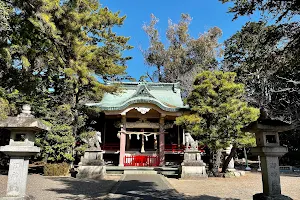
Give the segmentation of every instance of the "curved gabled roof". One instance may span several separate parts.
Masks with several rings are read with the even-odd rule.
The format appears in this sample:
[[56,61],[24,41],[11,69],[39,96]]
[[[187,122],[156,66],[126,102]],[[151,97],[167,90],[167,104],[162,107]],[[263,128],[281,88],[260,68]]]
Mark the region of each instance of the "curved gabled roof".
[[104,110],[122,110],[133,104],[142,103],[148,103],[153,104],[157,106],[163,110],[171,112],[175,112],[182,109],[186,109],[189,107],[184,105],[181,96],[179,85],[179,83],[162,83],[140,82],[127,82],[129,83],[123,82],[122,87],[123,89],[121,93],[117,94],[110,94],[108,93],[104,94],[102,101],[98,103],[94,103],[86,104],[88,106],[97,106]]

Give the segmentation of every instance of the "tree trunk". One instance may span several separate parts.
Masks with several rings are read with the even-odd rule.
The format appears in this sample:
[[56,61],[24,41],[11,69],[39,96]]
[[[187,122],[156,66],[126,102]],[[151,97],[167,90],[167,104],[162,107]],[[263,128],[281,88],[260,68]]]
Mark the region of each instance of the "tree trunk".
[[222,173],[225,173],[228,167],[228,165],[232,158],[235,156],[236,152],[236,148],[234,145],[231,149],[230,153],[224,162],[223,165],[222,169]]
[[[71,148],[72,153],[72,157],[75,159],[76,152],[75,151],[76,143],[78,128],[78,116],[79,118],[78,109],[79,98],[79,94],[78,91],[75,95],[73,105],[73,115],[74,119],[72,123],[73,129],[73,135],[75,139],[73,146],[72,144],[72,150]],[[73,168],[74,164],[73,160],[71,163],[71,168]]]
[[221,163],[221,159],[222,151],[220,148],[219,150],[215,151],[212,152],[212,158],[210,164],[210,172],[214,175],[212,176],[218,177],[220,175],[219,172],[219,167]]

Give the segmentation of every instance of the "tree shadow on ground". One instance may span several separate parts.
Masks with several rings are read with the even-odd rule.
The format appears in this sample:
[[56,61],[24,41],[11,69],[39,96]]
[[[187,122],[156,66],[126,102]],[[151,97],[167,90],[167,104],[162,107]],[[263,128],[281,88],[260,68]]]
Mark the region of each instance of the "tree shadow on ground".
[[[51,191],[58,193],[59,195],[60,193],[61,199],[70,199],[74,200],[89,199],[104,199],[107,194],[107,192],[118,182],[115,180],[99,180],[85,179],[81,179],[69,177],[47,177],[47,179],[51,179],[52,181],[56,181],[62,183],[63,183],[64,187],[60,188],[51,188],[46,190]],[[64,196],[61,195],[66,195]]]
[[162,189],[156,184],[152,182],[143,182],[135,180],[126,180],[128,181],[123,181],[120,183],[124,186],[122,187],[119,183],[115,185],[111,192],[106,199],[124,200],[131,199],[139,199],[150,200],[154,199],[165,200],[184,200],[182,199],[191,200],[225,200],[237,200],[239,199],[227,198],[221,198],[207,195],[193,196],[189,196],[179,193],[174,189]]
[[60,198],[65,199],[79,200],[86,199],[113,199],[118,200],[137,199],[152,200],[156,199],[163,200],[179,200],[183,199],[192,200],[230,200],[237,200],[239,199],[227,198],[222,198],[211,196],[206,195],[194,196],[189,196],[179,193],[175,190],[170,188],[162,188],[153,182],[149,182],[134,180],[124,180],[120,182],[113,180],[94,180],[59,177],[57,178],[51,178],[52,180],[61,182],[67,187],[63,188],[58,188],[48,189],[48,191],[53,191],[60,194],[64,194],[66,195]]

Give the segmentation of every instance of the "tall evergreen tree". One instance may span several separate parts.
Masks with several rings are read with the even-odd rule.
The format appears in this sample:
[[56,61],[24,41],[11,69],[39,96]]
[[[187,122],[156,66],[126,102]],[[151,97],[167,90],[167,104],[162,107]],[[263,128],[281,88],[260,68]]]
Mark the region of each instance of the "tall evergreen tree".
[[[193,134],[199,137],[201,143],[208,145],[212,153],[211,157],[221,149],[227,147],[231,144],[233,145],[232,151],[242,143],[244,143],[242,139],[249,136],[249,133],[244,133],[239,129],[258,118],[259,110],[255,108],[248,106],[244,98],[245,93],[243,84],[235,83],[236,74],[232,72],[212,71],[204,71],[196,76],[191,94],[187,97],[187,102],[191,109],[191,113],[177,118],[175,123],[182,126]],[[219,165],[219,163],[214,163],[216,169]],[[216,173],[217,169],[213,172]]]
[[[69,0],[65,1],[57,0],[33,0],[25,1],[9,0],[4,3],[10,13],[5,18],[1,18],[1,23],[9,24],[7,29],[0,29],[1,34],[5,31],[7,38],[1,40],[0,53],[1,75],[6,78],[0,80],[0,85],[9,93],[16,89],[25,96],[20,103],[27,102],[33,105],[36,116],[48,120],[55,126],[62,126],[56,111],[63,107],[71,112],[70,122],[66,122],[65,125],[71,127],[73,137],[77,139],[84,126],[86,116],[83,108],[84,102],[100,100],[104,92],[117,92],[118,85],[105,86],[104,81],[120,79],[125,74],[126,62],[131,57],[124,57],[121,52],[133,48],[127,44],[129,37],[119,36],[113,31],[113,27],[122,26],[126,16],[121,17],[118,12],[114,13],[107,8],[102,8],[97,0]],[[57,134],[57,128],[53,127],[51,134]],[[75,148],[75,142],[71,147]]]
[[255,12],[261,12],[260,22],[248,22],[244,27],[225,42],[224,68],[237,72],[239,81],[246,84],[249,102],[264,107],[272,118],[279,118],[288,122],[295,124],[296,129],[280,135],[281,143],[285,145],[289,148],[289,152],[283,160],[289,160],[289,165],[294,165],[300,162],[298,158],[300,153],[299,148],[299,116],[300,112],[299,91],[300,82],[299,78],[300,52],[300,24],[298,19],[300,12],[300,2],[296,0],[286,1],[261,0],[255,1],[227,0],[222,0],[223,3],[228,2],[233,3],[228,11],[235,14],[234,19],[246,15],[251,15]]
[[[242,29],[225,42],[225,67],[229,66],[231,70],[238,71],[243,74],[241,78],[250,83],[248,89],[251,87],[251,93],[260,98],[253,98],[254,101],[267,108],[270,112],[270,114],[290,122],[296,122],[299,118],[299,108],[298,95],[300,81],[299,76],[300,52],[300,24],[298,19],[300,12],[300,6],[299,1],[281,1],[263,0],[253,1],[231,0],[222,0],[223,3],[229,2],[233,3],[228,12],[234,13],[235,19],[241,16],[253,14],[255,12],[260,12],[262,22],[248,22]],[[247,75],[248,72],[248,77],[244,79]]]
[[[245,84],[247,90],[248,102],[259,107],[263,107],[268,110],[270,115],[274,117],[279,117],[289,122],[298,120],[299,116],[299,85],[295,82],[288,80],[297,80],[299,75],[298,64],[294,61],[293,52],[283,53],[282,50],[288,41],[284,41],[282,38],[285,33],[275,25],[267,26],[265,22],[248,22],[244,27],[225,42],[225,51],[223,65],[224,69],[237,72],[238,77],[238,81]],[[270,35],[274,36],[272,40],[268,39]]]

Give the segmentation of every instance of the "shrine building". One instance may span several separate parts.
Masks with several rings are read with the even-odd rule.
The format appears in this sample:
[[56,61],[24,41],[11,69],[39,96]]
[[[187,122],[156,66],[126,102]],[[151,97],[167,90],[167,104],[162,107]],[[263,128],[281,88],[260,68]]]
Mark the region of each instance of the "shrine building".
[[189,110],[189,107],[184,104],[181,97],[181,92],[179,83],[163,83],[141,82],[123,82],[121,86],[123,91],[117,94],[104,94],[102,101],[98,103],[90,103],[85,105],[99,107],[101,111],[101,117],[97,119],[97,124],[96,129],[101,132],[101,138],[102,142],[101,147],[105,152],[104,157],[105,161],[114,161],[114,165],[125,166],[164,166],[166,162],[170,162],[175,159],[174,156],[182,155],[184,147],[184,143],[183,130],[178,126],[174,122],[176,118]]

